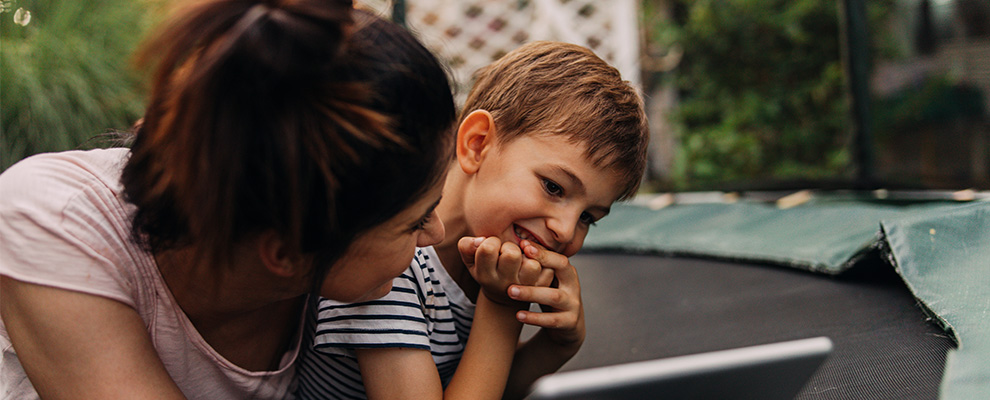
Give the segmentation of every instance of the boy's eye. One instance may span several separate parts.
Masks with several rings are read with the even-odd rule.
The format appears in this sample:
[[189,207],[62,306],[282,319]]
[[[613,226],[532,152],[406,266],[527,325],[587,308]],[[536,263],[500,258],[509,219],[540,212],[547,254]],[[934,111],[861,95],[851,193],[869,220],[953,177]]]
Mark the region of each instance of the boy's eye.
[[580,221],[584,224],[591,226],[595,225],[596,221],[595,217],[589,213],[585,212],[583,212],[580,216]]
[[563,193],[563,188],[559,185],[552,181],[547,179],[542,180],[545,191],[549,194],[553,196],[561,196]]

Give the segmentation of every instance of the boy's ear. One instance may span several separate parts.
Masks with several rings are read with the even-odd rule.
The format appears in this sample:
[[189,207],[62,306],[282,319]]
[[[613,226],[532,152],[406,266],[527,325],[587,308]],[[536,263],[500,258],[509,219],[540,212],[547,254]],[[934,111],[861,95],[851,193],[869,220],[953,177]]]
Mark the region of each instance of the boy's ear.
[[268,271],[279,277],[290,278],[304,271],[305,268],[302,262],[302,257],[298,256],[295,252],[291,251],[284,241],[273,231],[268,231],[259,235],[256,244],[260,259]]
[[456,145],[456,156],[461,169],[467,174],[473,174],[477,172],[489,148],[495,140],[495,126],[493,118],[487,110],[474,110],[463,120],[458,129]]

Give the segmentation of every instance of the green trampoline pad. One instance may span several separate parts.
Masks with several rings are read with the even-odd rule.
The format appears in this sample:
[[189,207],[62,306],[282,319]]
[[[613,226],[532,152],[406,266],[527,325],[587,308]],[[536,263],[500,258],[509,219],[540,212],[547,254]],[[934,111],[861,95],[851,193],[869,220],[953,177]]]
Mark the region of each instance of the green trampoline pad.
[[584,246],[585,251],[608,251],[701,257],[781,265],[829,275],[838,275],[856,266],[866,255],[879,254],[894,268],[917,299],[953,338],[959,346],[948,355],[939,396],[946,399],[990,398],[990,201],[924,203],[901,205],[841,200],[818,199],[796,207],[780,209],[768,203],[748,202],[676,205],[654,210],[640,205],[616,204],[610,215],[591,230]]

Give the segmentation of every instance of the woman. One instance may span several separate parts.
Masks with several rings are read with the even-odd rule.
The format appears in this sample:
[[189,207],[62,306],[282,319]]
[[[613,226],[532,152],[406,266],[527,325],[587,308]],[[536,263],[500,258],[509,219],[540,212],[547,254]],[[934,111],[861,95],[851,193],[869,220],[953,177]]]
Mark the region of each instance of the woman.
[[352,9],[350,2],[317,0],[251,1],[210,0],[185,9],[147,45],[143,60],[159,53],[149,104],[132,149],[107,149],[36,155],[0,174],[0,342],[3,352],[0,381],[5,398],[283,398],[290,392],[309,293],[345,301],[375,298],[389,292],[391,280],[409,266],[415,246],[433,245],[443,237],[443,226],[434,213],[450,154],[448,133],[455,112],[445,73],[433,56],[403,29]]

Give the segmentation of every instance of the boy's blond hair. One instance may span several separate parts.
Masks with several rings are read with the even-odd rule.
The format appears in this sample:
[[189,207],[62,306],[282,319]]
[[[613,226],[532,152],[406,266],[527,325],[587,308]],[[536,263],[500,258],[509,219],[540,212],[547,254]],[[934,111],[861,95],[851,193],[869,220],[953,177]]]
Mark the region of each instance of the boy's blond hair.
[[488,111],[493,116],[498,133],[498,143],[503,144],[523,135],[564,134],[574,143],[585,143],[588,158],[595,166],[611,169],[619,173],[623,182],[621,200],[633,196],[637,190],[646,165],[648,130],[642,99],[627,81],[623,81],[618,71],[585,47],[561,42],[537,41],[521,46],[489,65],[477,71],[474,85],[461,111],[460,122],[472,111],[480,109]]

